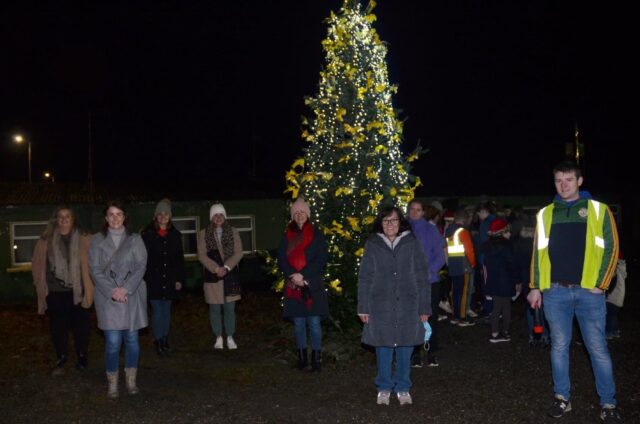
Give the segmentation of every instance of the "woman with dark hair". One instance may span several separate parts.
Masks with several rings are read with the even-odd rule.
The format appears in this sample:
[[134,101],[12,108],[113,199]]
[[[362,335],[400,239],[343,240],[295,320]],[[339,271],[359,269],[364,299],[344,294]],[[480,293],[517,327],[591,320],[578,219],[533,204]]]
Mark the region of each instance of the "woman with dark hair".
[[152,333],[157,354],[161,356],[171,350],[168,341],[168,335],[170,330],[172,301],[176,299],[185,279],[185,272],[182,242],[182,235],[172,224],[171,202],[167,199],[163,199],[156,204],[153,221],[141,233],[147,252],[147,265],[144,279],[147,285],[148,296],[152,311]]
[[120,202],[114,201],[107,204],[104,210],[105,222],[102,231],[93,236],[89,250],[89,266],[96,285],[95,302],[98,326],[105,334],[105,365],[108,384],[108,398],[118,398],[119,355],[124,340],[125,348],[125,370],[126,386],[129,394],[137,394],[139,390],[136,384],[136,379],[140,352],[138,330],[147,326],[147,290],[143,278],[146,269],[147,253],[142,238],[136,234],[130,234],[127,230],[127,217],[125,208]]
[[[411,355],[415,346],[424,342],[425,328],[424,324],[431,314],[429,275],[427,261],[421,244],[411,232],[411,226],[398,207],[386,206],[381,209],[374,223],[373,233],[366,243],[359,271],[358,294],[358,315],[364,324],[362,338],[363,343],[375,347],[377,362],[377,374],[375,381],[378,393],[377,404],[388,405],[391,393],[396,392],[400,405],[411,404],[412,400],[410,393],[411,383],[410,375]],[[396,359],[395,373],[391,372],[394,354]]]
[[70,328],[73,332],[77,359],[76,368],[80,370],[87,368],[87,353],[90,331],[90,318],[89,309],[93,303],[94,287],[90,277],[88,265],[88,251],[90,236],[78,229],[76,217],[72,209],[67,206],[58,206],[54,211],[45,231],[36,244],[32,259],[32,272],[37,295],[38,313],[41,315],[48,311],[51,335],[57,356],[57,363],[51,375],[60,375],[64,373],[64,367],[68,359],[68,334]]
[[312,371],[321,371],[321,361],[322,337],[321,318],[328,316],[328,297],[325,289],[323,277],[328,254],[327,244],[322,232],[315,228],[309,220],[310,216],[310,208],[303,198],[299,198],[291,205],[291,220],[288,224],[279,246],[278,255],[278,265],[285,277],[283,317],[294,322],[294,331],[298,357],[298,369],[303,370],[308,365],[307,346],[307,324],[311,335],[312,354],[311,358],[312,366]]

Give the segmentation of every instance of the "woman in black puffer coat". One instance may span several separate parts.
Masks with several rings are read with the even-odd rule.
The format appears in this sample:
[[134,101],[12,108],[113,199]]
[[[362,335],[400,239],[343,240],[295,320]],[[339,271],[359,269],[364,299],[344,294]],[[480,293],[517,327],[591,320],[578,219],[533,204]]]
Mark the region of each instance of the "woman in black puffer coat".
[[164,199],[157,203],[154,215],[154,220],[142,231],[142,235],[148,255],[146,272],[144,277],[148,290],[148,298],[150,302],[152,311],[152,332],[157,353],[161,356],[170,349],[168,341],[171,319],[171,309],[173,300],[175,300],[185,281],[185,274],[184,259],[181,233],[171,224],[171,205],[169,199]]

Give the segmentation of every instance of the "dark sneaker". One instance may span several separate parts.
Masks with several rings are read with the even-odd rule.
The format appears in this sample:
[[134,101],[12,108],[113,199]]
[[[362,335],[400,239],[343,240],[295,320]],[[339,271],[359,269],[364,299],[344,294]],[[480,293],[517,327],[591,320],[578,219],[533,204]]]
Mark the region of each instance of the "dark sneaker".
[[605,404],[602,408],[600,414],[600,418],[603,422],[608,423],[615,423],[622,422],[622,419],[618,411],[614,405]]
[[64,367],[67,361],[68,357],[64,355],[60,357],[59,357],[56,363],[56,365],[52,371],[51,375],[55,377],[56,376],[60,376],[64,374]]
[[503,341],[507,341],[505,342],[511,341],[511,337],[509,333],[510,332],[505,332],[501,334]]
[[471,321],[465,320],[460,320],[457,324],[458,326],[463,327],[474,326],[475,324],[476,323]]
[[414,368],[422,368],[423,366],[423,361],[421,356],[418,352],[417,354],[413,354],[411,358],[411,366]]
[[79,355],[78,358],[75,368],[80,371],[84,370],[87,368],[88,364],[88,360],[86,355]]
[[548,415],[554,418],[558,418],[562,416],[566,413],[571,411],[571,404],[569,400],[565,400],[562,396],[556,395],[552,404],[548,411]]
[[432,356],[428,356],[427,361],[428,366],[431,367],[438,367],[439,365],[437,358],[438,357]]
[[504,339],[501,334],[496,334],[498,335],[491,335],[490,339],[488,340],[492,343],[498,343],[508,341]]

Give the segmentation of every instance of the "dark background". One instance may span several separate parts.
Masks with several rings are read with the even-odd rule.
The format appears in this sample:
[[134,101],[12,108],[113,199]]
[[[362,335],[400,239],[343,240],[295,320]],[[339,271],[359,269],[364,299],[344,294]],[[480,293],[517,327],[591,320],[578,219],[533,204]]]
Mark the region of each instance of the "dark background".
[[[171,187],[182,192],[204,187],[213,193],[232,190],[279,196],[284,188],[284,173],[304,145],[300,137],[300,116],[312,114],[304,105],[304,95],[315,95],[324,58],[320,43],[326,33],[325,18],[342,5],[342,1],[235,1],[223,2],[197,1],[63,2],[3,2],[0,11],[0,181],[27,180],[27,148],[10,143],[11,134],[19,130],[32,141],[33,179],[37,182],[45,169],[55,173],[56,182],[86,182],[90,119],[94,182]],[[414,171],[426,184],[417,195],[510,194],[553,194],[551,168],[565,156],[565,143],[571,143],[576,122],[585,148],[585,185],[594,195],[632,190],[632,124],[638,109],[632,79],[638,73],[631,64],[637,51],[632,35],[632,13],[623,6],[599,2],[452,2],[380,0],[374,11],[378,19],[373,25],[390,47],[387,59],[391,82],[400,85],[393,102],[406,119],[404,150],[409,153],[418,141],[431,151],[417,162]]]

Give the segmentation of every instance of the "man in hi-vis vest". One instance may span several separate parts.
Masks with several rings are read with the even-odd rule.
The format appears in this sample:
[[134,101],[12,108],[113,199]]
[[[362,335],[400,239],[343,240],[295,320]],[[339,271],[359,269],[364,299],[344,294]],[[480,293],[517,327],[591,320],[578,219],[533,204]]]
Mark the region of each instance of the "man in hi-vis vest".
[[553,170],[557,194],[553,202],[538,212],[531,269],[530,292],[527,298],[532,308],[539,308],[544,300],[545,316],[549,324],[551,337],[551,360],[555,397],[548,414],[556,419],[571,410],[569,368],[569,355],[574,315],[578,321],[583,339],[589,353],[601,406],[600,417],[605,422],[615,422],[621,419],[617,410],[616,393],[611,360],[605,336],[605,319],[606,315],[605,294],[615,270],[618,254],[618,236],[615,221],[608,206],[592,199],[589,193],[578,190],[583,181],[580,168],[572,162],[561,162]]

